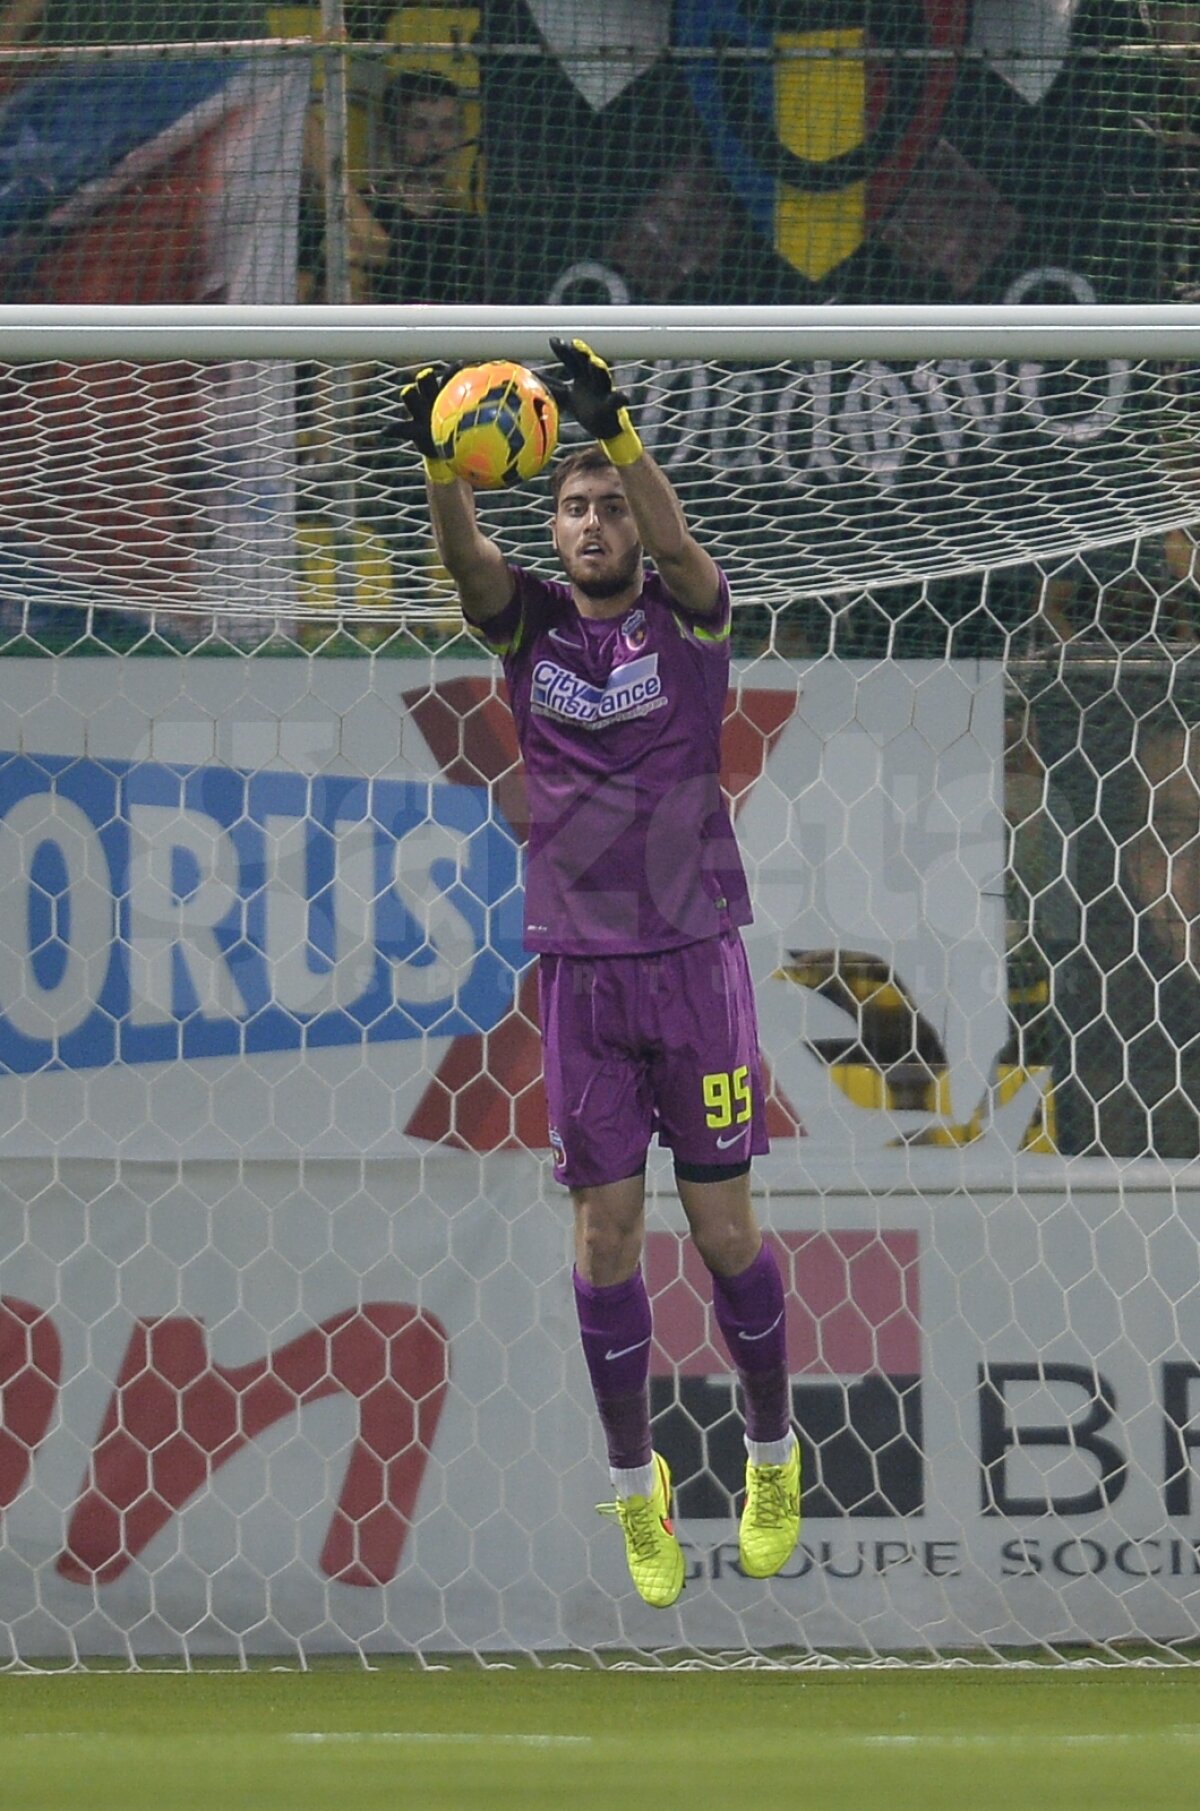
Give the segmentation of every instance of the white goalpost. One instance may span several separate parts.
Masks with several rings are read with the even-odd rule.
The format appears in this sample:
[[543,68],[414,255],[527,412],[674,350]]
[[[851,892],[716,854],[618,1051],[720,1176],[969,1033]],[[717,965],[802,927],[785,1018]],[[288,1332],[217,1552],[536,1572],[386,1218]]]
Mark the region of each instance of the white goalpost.
[[[1200,853],[1200,308],[433,309],[0,307],[0,1151],[0,1666],[330,1653],[671,1664],[1193,1663],[1200,1652]],[[567,1199],[550,1182],[532,970],[520,932],[524,805],[515,738],[494,661],[462,624],[432,544],[418,462],[394,437],[403,373],[426,361],[502,355],[549,367],[551,336],[584,337],[618,367],[643,435],[732,584],[736,612],[723,774],[756,910],[747,938],[770,1088],[771,1154],[755,1163],[756,1202],[788,1283],[793,1401],[806,1474],[801,1547],[777,1580],[753,1582],[736,1565],[741,1423],[702,1277],[683,1243],[666,1153],[651,1153],[646,1277],[655,1311],[652,1408],[675,1478],[689,1581],[669,1613],[642,1605],[595,1502],[607,1483],[569,1296]],[[480,517],[511,557],[551,571],[545,483],[480,496]]]

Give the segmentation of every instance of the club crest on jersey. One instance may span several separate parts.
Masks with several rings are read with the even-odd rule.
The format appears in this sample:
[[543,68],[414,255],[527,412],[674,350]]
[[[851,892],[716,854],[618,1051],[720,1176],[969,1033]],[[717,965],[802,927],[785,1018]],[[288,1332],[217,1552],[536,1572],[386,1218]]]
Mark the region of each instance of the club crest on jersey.
[[538,661],[533,670],[531,708],[539,715],[554,717],[588,730],[643,716],[666,703],[658,670],[658,653],[652,653],[614,668],[606,683],[598,686],[548,658]]
[[621,625],[621,636],[625,646],[631,652],[637,652],[645,645],[648,634],[648,627],[644,610],[639,607],[630,614]]

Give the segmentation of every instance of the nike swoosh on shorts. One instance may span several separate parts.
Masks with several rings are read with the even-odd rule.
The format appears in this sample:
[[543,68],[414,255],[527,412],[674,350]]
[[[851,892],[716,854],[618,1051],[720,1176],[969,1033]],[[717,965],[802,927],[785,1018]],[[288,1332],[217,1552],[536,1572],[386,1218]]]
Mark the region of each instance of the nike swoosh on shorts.
[[719,1137],[715,1140],[718,1149],[726,1149],[745,1138],[751,1130],[748,1126],[728,1137]]

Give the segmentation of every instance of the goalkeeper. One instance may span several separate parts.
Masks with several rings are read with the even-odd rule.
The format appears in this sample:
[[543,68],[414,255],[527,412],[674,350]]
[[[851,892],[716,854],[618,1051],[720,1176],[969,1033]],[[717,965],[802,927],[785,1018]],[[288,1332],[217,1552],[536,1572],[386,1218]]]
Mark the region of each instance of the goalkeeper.
[[672,1486],[667,1462],[652,1450],[649,1402],[651,1310],[641,1271],[646,1154],[653,1134],[672,1151],[677,1188],[693,1241],[711,1275],[714,1313],[738,1374],[746,1420],[746,1498],[740,1526],[741,1567],[756,1579],[779,1572],[798,1541],[800,1453],[791,1424],[783,1284],[776,1258],[757,1227],[749,1183],[751,1157],[768,1149],[753,992],[739,927],[751,920],[747,884],[719,783],[720,737],[729,670],[730,597],[726,577],[690,532],[672,485],[644,449],[607,364],[581,341],[551,341],[564,377],[549,380],[559,402],[598,443],[559,462],[552,481],[551,539],[567,583],[548,582],[510,563],[477,525],[472,490],[435,456],[430,410],[447,373],[428,368],[403,390],[407,435],[424,457],[435,539],[467,618],[502,658],[527,780],[530,823],[525,899],[526,947],[539,955],[539,999],[554,1176],[571,1191],[575,1220],[574,1288],[583,1347],[607,1447],[630,1573],[647,1604],[669,1607],[684,1587],[684,1557],[672,1525]]

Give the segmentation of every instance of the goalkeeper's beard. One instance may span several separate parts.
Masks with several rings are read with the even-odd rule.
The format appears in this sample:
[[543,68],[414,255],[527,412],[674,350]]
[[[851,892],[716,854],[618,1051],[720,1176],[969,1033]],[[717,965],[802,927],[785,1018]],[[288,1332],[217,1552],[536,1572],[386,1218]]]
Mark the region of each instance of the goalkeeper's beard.
[[639,577],[643,554],[640,544],[635,544],[619,561],[616,567],[608,574],[592,574],[576,560],[562,562],[568,577],[575,588],[591,601],[600,602],[610,599],[629,589]]

